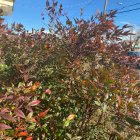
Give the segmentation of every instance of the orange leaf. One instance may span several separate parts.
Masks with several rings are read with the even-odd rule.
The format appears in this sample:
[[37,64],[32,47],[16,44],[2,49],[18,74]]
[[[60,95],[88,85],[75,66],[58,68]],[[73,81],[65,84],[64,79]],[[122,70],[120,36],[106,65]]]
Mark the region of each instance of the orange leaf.
[[48,113],[49,109],[45,110],[44,112],[40,112],[38,117],[41,118],[43,117]]
[[30,46],[34,47],[35,45],[35,43],[36,42],[32,41],[32,45]]
[[19,126],[15,129],[18,131],[20,131],[24,129],[25,128],[23,128],[20,126]]
[[33,138],[34,137],[30,136],[25,139],[27,140],[33,140]]
[[81,63],[79,59],[75,60],[73,63],[74,65],[79,67]]
[[50,48],[49,44],[45,44],[44,48],[46,49]]
[[31,119],[32,122],[36,123],[37,122],[33,116]]
[[121,104],[121,98],[118,94],[117,98],[118,102],[118,106],[122,105]]
[[35,82],[33,86],[31,88],[32,91],[34,91],[40,86],[40,82]]
[[87,82],[86,80],[83,80],[82,83],[83,86],[85,86]]
[[15,130],[14,134],[16,135],[14,136],[18,136],[19,131],[22,131],[24,129],[20,126],[18,126]]
[[112,20],[108,20],[107,23],[108,28],[112,30],[115,26],[116,25],[114,25]]
[[75,114],[71,114],[67,117],[67,121],[68,119],[69,121],[74,119],[75,118]]
[[28,132],[26,131],[22,131],[24,132],[20,132],[18,135],[19,137],[23,137],[28,136]]

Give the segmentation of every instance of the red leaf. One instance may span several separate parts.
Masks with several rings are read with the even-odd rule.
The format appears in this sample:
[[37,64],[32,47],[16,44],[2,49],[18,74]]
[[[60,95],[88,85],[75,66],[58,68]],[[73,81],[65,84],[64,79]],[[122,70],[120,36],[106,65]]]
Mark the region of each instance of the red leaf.
[[6,120],[8,120],[14,122],[15,122],[15,118],[8,114],[1,114],[1,117]]
[[1,114],[8,113],[10,111],[6,108],[1,108],[1,113],[0,111]]
[[34,106],[38,105],[41,101],[37,100],[33,100],[33,101],[29,103],[29,106]]
[[94,27],[96,25],[93,23],[92,22],[91,27]]
[[0,123],[0,130],[13,129],[11,127],[2,123]]
[[48,113],[49,109],[45,110],[44,112],[40,112],[38,117],[41,118],[43,117]]
[[16,115],[17,116],[23,118],[25,118],[25,116],[23,112],[21,112],[23,111],[19,109],[15,109],[15,111],[14,111]]
[[51,94],[51,90],[49,89],[48,88],[45,92],[45,93],[50,95]]

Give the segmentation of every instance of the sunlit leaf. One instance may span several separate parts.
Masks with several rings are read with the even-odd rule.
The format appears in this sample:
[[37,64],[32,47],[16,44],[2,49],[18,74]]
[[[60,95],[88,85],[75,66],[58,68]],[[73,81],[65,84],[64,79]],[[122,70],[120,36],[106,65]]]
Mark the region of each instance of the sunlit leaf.
[[45,93],[50,95],[51,94],[51,90],[49,89],[48,88],[45,92]]
[[81,140],[83,138],[80,136],[76,136],[71,139],[72,140]]
[[74,119],[76,116],[75,114],[71,114],[67,117],[67,121],[68,119],[69,121]]
[[31,112],[27,115],[27,119],[30,120],[33,116],[33,112]]
[[18,87],[19,88],[26,86],[25,85],[25,83],[21,82],[19,82]]
[[34,100],[27,105],[31,106],[35,106],[37,105],[42,101],[39,100]]
[[67,120],[64,122],[64,126],[67,127],[69,126],[70,122],[71,121]]
[[40,82],[35,82],[33,86],[31,88],[32,91],[34,91],[40,86]]
[[107,108],[107,105],[105,103],[103,106],[103,112],[106,112]]
[[97,106],[101,106],[101,103],[98,101],[94,101]]

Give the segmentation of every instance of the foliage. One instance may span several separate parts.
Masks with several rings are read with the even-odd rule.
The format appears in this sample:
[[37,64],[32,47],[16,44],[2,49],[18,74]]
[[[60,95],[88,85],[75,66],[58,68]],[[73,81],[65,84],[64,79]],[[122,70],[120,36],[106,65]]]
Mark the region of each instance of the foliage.
[[[66,15],[66,25],[61,20],[61,16],[65,17],[62,11],[63,7],[53,0],[51,4],[46,0],[46,6],[47,12],[50,18],[50,23],[49,25],[51,33],[45,33],[45,29],[40,29],[40,31],[35,31],[29,32],[20,24],[13,24],[10,30],[6,25],[1,24],[0,29],[0,54],[1,58],[0,63],[0,83],[1,87],[0,92],[0,131],[2,139],[20,139],[20,138],[28,140],[35,139],[45,139],[64,140],[93,139],[97,140],[112,139],[133,139],[139,135],[140,126],[139,113],[139,91],[140,87],[139,80],[135,75],[135,69],[126,66],[123,64],[132,59],[125,55],[126,52],[129,48],[129,46],[123,46],[123,42],[122,37],[132,34],[126,29],[130,27],[126,25],[121,28],[117,27],[114,23],[114,18],[116,11],[112,11],[107,15],[100,13],[88,20],[80,19],[75,18],[72,22]],[[135,59],[131,61],[137,61]]]

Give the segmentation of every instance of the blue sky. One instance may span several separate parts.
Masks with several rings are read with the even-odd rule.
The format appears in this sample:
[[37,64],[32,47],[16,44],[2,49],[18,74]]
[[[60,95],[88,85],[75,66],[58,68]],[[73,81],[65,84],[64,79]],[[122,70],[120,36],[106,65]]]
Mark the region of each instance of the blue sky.
[[[15,2],[13,14],[10,16],[5,17],[5,23],[8,23],[9,25],[14,22],[18,23],[22,23],[26,28],[30,30],[32,27],[36,29],[38,29],[42,27],[46,27],[47,28],[44,24],[47,24],[47,19],[44,21],[41,20],[41,14],[45,7],[45,4],[46,0],[16,0]],[[63,4],[64,9],[68,14],[71,18],[77,16],[79,16],[81,6],[84,10],[84,17],[87,18],[91,15],[95,13],[97,9],[100,11],[104,10],[103,9],[104,0],[58,0],[58,2]],[[138,11],[134,11],[126,13],[118,14],[116,18],[116,24],[121,25],[127,23],[128,23],[132,24],[136,26],[140,26],[140,10],[136,10]],[[140,2],[140,0],[109,0],[109,2],[107,8],[108,9],[118,9],[123,7],[126,6]],[[140,8],[140,4],[138,5],[133,6],[135,7],[131,7],[123,9],[123,10],[127,10],[135,8]],[[117,4],[119,3],[124,3],[121,5]]]

